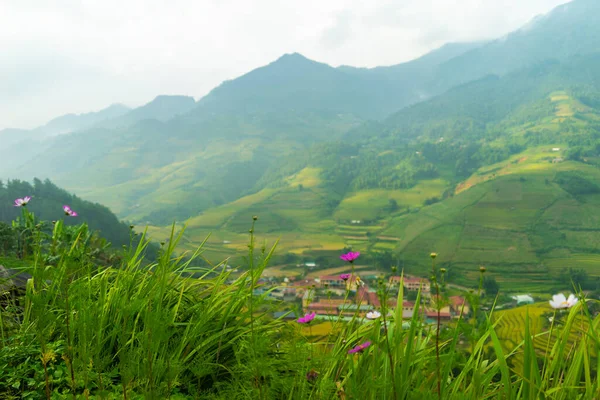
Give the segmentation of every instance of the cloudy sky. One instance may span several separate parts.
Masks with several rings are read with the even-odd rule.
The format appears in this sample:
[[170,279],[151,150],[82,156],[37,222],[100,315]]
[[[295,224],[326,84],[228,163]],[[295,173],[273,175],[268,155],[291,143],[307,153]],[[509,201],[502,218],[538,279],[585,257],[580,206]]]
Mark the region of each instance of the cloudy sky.
[[79,113],[99,109],[116,102],[134,106],[143,104],[159,94],[183,94],[199,98],[221,82],[268,63],[285,53],[299,52],[310,58],[336,66],[342,64],[367,67],[395,64],[415,58],[447,42],[495,38],[518,28],[535,16],[569,0],[218,0],[0,0],[0,129],[8,127],[30,128],[39,125],[56,116],[70,112]]

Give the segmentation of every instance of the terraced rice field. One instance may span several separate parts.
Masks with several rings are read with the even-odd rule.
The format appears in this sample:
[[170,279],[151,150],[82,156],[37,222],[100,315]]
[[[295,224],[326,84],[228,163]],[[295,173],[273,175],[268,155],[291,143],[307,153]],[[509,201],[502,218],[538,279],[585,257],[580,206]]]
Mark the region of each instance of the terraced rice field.
[[574,254],[567,258],[557,258],[544,260],[544,264],[551,270],[558,272],[563,271],[569,268],[582,269],[592,276],[600,276],[600,254]]
[[[534,347],[539,356],[545,355],[548,347],[553,345],[556,339],[555,333],[549,341],[550,325],[548,318],[554,316],[554,310],[550,307],[548,303],[537,303],[532,305],[523,306],[508,310],[498,311],[494,312],[494,320],[499,321],[496,327],[496,332],[503,345],[506,352],[510,351],[522,343],[525,337],[525,327],[527,316],[529,316],[530,330],[531,334],[535,336],[533,340]],[[569,344],[573,344],[580,339],[582,335],[582,331],[587,331],[588,325],[584,318],[577,317],[569,337]],[[516,370],[521,370],[523,366],[523,358],[521,352],[517,352],[510,359],[513,366]],[[557,312],[557,322],[567,317],[565,312]]]

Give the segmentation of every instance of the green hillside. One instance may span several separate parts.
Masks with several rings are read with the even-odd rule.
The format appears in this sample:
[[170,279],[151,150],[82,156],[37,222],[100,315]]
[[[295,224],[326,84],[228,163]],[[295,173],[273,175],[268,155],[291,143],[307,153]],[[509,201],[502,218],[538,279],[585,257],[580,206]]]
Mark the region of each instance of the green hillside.
[[[457,188],[458,193],[439,203],[422,207],[424,201],[432,195],[440,195],[445,186],[440,180],[424,181],[409,190],[363,190],[349,196],[330,214],[323,206],[324,189],[306,185],[301,191],[294,187],[267,189],[230,204],[210,210],[188,221],[188,234],[199,239],[211,234],[204,255],[215,259],[242,252],[247,242],[247,232],[252,214],[259,216],[259,230],[267,241],[281,240],[279,251],[315,257],[320,251],[339,250],[347,246],[366,252],[391,251],[408,272],[418,274],[428,267],[426,255],[432,251],[438,252],[440,264],[448,268],[453,282],[472,285],[478,278],[478,266],[485,265],[502,285],[510,286],[512,290],[543,291],[560,285],[556,282],[568,268],[583,269],[593,276],[600,276],[597,264],[600,258],[600,189],[596,184],[600,179],[600,170],[594,165],[571,161],[552,163],[559,156],[546,147],[539,147],[517,155],[502,163],[483,169]],[[153,228],[150,236],[163,240],[168,234],[168,229]],[[389,199],[394,199],[401,211],[389,212]],[[192,241],[183,247],[191,250],[198,242]]]
[[[216,259],[243,251],[251,215],[259,215],[259,228],[270,241],[281,240],[280,250],[315,258],[321,253],[350,246],[365,252],[392,252],[407,272],[418,273],[427,267],[426,255],[432,251],[438,252],[440,262],[447,267],[454,282],[468,285],[478,279],[479,265],[486,265],[501,285],[510,285],[514,290],[543,291],[560,285],[564,272],[570,268],[586,270],[590,275],[600,275],[593,267],[600,254],[600,233],[596,228],[600,213],[600,199],[597,138],[600,131],[600,112],[589,99],[596,90],[594,84],[580,85],[592,76],[598,57],[592,56],[564,64],[553,63],[534,67],[500,78],[488,78],[456,89],[440,97],[401,112],[381,124],[378,139],[318,146],[308,157],[286,160],[287,165],[301,165],[297,172],[289,173],[283,168],[264,189],[233,202],[204,212],[187,222],[193,237],[203,238],[213,231],[205,255]],[[472,110],[489,100],[492,115]],[[518,101],[510,101],[515,85],[523,81]],[[463,115],[470,119],[469,130],[455,123]],[[164,238],[166,229],[154,227],[151,234]]]
[[119,129],[99,128],[55,140],[45,152],[13,172],[18,176],[52,176],[54,180],[83,196],[107,205],[121,216],[143,223],[149,222],[166,224],[193,216],[206,209],[232,201],[253,190],[261,177],[276,161],[286,159],[291,155],[305,150],[311,143],[341,136],[346,131],[361,122],[351,115],[340,115],[321,112],[291,113],[245,116],[218,116],[192,124],[181,121],[162,122],[155,120],[147,120],[130,127]]

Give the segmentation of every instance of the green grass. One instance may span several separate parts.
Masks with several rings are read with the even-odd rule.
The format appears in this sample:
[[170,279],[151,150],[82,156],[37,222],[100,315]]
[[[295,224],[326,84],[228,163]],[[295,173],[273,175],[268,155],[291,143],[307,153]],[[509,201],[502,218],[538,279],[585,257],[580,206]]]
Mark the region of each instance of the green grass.
[[422,181],[413,188],[406,190],[384,190],[380,189],[362,190],[351,194],[345,197],[336,210],[333,216],[337,220],[371,220],[378,219],[390,213],[386,209],[389,205],[389,200],[395,200],[400,208],[411,207],[420,207],[426,199],[436,197],[440,198],[443,192],[448,187],[448,182],[440,179]]
[[[596,364],[600,344],[597,333],[600,317],[591,317],[587,306],[599,307],[598,301],[581,301],[569,311],[560,312],[551,334],[543,316],[553,313],[546,303],[486,314],[479,311],[480,319],[466,319],[442,329],[423,323],[417,312],[410,320],[403,320],[400,312],[403,301],[402,290],[395,299],[396,311],[381,310],[384,317],[369,321],[356,314],[342,320],[335,316],[306,325],[271,318],[271,313],[285,306],[253,294],[274,250],[260,251],[260,242],[255,235],[249,237],[247,265],[235,276],[219,268],[193,268],[172,253],[184,236],[173,234],[158,260],[148,264],[141,259],[146,242],[126,251],[114,268],[98,264],[96,247],[86,226],[66,227],[59,220],[51,234],[41,233],[30,219],[28,225],[40,240],[30,243],[38,256],[27,260],[26,270],[33,274],[24,294],[0,310],[0,398],[117,398],[230,399],[234,398],[307,400],[347,398],[386,399],[438,398],[478,400],[484,398],[526,399],[543,397],[549,399],[594,398],[600,387],[591,366]],[[370,346],[353,355],[348,353],[354,346],[370,341]],[[51,269],[37,262],[47,259],[48,251],[55,255]],[[417,310],[423,299],[416,299]]]
[[544,264],[557,273],[564,271],[570,268],[585,270],[590,276],[600,276],[600,270],[598,267],[600,264],[600,254],[572,254],[568,257],[562,258],[550,258],[545,260]]

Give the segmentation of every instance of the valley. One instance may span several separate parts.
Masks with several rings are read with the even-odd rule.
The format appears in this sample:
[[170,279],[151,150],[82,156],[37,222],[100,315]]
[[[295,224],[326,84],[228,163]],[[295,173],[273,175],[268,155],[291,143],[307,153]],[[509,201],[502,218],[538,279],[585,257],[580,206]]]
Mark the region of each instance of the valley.
[[[449,43],[413,61],[392,66],[372,68],[334,67],[292,53],[222,84],[198,101],[190,97],[161,95],[145,105],[133,109],[117,104],[95,113],[62,116],[35,130],[0,132],[6,143],[0,150],[0,177],[25,179],[47,178],[83,198],[104,205],[140,230],[145,226],[155,243],[167,240],[172,224],[187,231],[178,251],[191,252],[208,237],[202,255],[213,264],[224,259],[242,265],[252,216],[259,216],[257,231],[267,243],[278,243],[277,257],[313,262],[347,248],[365,252],[417,275],[426,265],[426,253],[437,251],[454,284],[473,285],[480,265],[485,265],[501,284],[517,291],[545,292],[559,284],[564,269],[584,270],[596,278],[600,273],[593,266],[600,251],[598,193],[600,112],[600,30],[588,17],[599,9],[596,1],[576,0],[532,21],[529,25],[496,40],[467,43]],[[556,37],[551,46],[543,38]]]
[[9,79],[0,79],[0,149],[0,399],[282,399],[297,400],[398,399],[596,399],[600,390],[600,79],[600,0],[548,0],[543,2],[417,2],[320,3],[302,2],[183,2],[138,5],[80,2],[67,5],[0,5],[0,13],[11,15],[0,44]]

